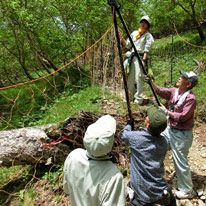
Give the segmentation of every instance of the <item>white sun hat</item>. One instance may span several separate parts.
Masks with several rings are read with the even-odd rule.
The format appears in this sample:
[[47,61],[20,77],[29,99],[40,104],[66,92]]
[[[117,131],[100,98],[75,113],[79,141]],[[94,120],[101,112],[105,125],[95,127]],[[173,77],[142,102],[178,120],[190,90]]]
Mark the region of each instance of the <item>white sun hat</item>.
[[114,137],[116,130],[116,121],[112,116],[108,115],[104,115],[95,122],[88,127],[84,137],[83,141],[89,157],[94,158],[100,158],[105,156],[110,152],[111,152],[114,141]]

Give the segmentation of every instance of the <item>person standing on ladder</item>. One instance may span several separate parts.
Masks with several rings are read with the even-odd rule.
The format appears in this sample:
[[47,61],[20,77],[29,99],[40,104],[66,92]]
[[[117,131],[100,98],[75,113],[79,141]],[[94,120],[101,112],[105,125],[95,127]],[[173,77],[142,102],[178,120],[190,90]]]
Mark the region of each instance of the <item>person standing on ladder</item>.
[[[128,78],[128,87],[130,94],[134,100],[135,103],[140,104],[140,105],[145,103],[144,102],[148,100],[144,94],[143,84],[144,82],[144,75],[141,68],[138,60],[134,53],[134,49],[132,49],[131,53],[127,52],[128,61],[127,62],[130,66],[130,70]],[[153,37],[149,31],[150,25],[150,20],[149,16],[146,15],[142,17],[140,21],[140,25],[139,29],[132,32],[131,37],[133,40],[139,54],[142,60],[144,66],[146,66],[149,53],[151,49],[154,42],[154,41]],[[129,39],[125,40],[122,35],[121,33],[120,37],[122,40],[127,49],[131,49],[132,47],[130,42]]]

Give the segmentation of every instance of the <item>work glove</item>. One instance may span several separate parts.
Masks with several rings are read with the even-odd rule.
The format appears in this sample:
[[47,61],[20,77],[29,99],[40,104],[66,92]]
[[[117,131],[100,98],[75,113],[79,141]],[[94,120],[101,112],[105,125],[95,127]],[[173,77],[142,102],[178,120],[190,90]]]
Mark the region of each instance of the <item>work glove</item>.
[[166,116],[168,116],[168,112],[169,112],[167,108],[166,108],[162,103],[160,107],[159,105],[159,110],[163,112]]
[[127,125],[130,125],[133,131],[134,129],[134,119],[131,119],[127,121]]

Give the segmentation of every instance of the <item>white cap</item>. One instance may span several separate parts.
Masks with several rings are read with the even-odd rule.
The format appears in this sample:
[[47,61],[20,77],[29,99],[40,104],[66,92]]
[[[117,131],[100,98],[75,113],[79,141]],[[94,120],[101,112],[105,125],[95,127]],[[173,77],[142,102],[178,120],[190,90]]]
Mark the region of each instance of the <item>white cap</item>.
[[180,73],[181,75],[187,79],[192,83],[192,87],[196,86],[196,85],[198,82],[198,78],[196,74],[194,73],[196,72],[190,71],[191,72],[186,72],[181,70]]
[[91,158],[96,157],[101,157],[105,156],[110,152],[111,152],[114,140],[114,135],[116,131],[116,121],[112,116],[108,115],[104,115],[95,122],[88,127],[83,140],[85,148],[86,148],[88,154]]
[[144,15],[140,20],[140,23],[142,20],[146,20],[149,24],[151,24],[150,19],[148,15]]

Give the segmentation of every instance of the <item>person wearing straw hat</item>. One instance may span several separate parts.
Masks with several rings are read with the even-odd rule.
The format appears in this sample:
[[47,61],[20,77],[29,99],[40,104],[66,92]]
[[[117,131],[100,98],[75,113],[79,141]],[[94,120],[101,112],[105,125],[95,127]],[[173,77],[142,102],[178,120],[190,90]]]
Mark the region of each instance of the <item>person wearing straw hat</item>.
[[[128,63],[130,65],[130,69],[128,79],[128,87],[130,94],[134,100],[135,103],[140,104],[144,104],[149,99],[145,96],[143,87],[144,81],[144,75],[139,63],[139,62],[135,54],[129,39],[125,40],[122,35],[121,33],[119,37],[123,40],[123,44],[125,45],[127,49],[131,50],[131,52],[127,52],[126,54],[127,58],[125,62],[124,63],[124,67],[127,67]],[[140,20],[140,24],[139,29],[132,32],[131,37],[139,54],[144,66],[147,66],[147,62],[148,56],[154,42],[154,41],[153,37],[149,31],[149,29],[151,25],[149,16],[145,15]]]
[[172,153],[178,184],[178,190],[176,193],[177,198],[182,199],[186,199],[193,198],[194,195],[193,186],[190,169],[187,158],[189,151],[193,141],[194,114],[196,107],[196,97],[192,92],[192,88],[195,87],[198,82],[198,78],[196,74],[192,71],[188,72],[180,71],[180,77],[176,84],[177,88],[161,88],[153,82],[152,83],[158,95],[163,98],[169,100],[169,109],[166,109],[163,105],[161,108],[165,113],[168,117],[169,120],[167,129],[161,134],[166,138],[170,145]]
[[83,141],[86,150],[82,149],[76,149],[69,154],[65,162],[64,167],[64,180],[63,185],[65,193],[70,194],[71,206],[125,206],[125,189],[124,184],[123,177],[121,173],[116,166],[112,163],[111,158],[108,154],[111,152],[114,140],[114,135],[116,131],[116,122],[114,118],[109,115],[105,115],[89,126],[86,131]]

